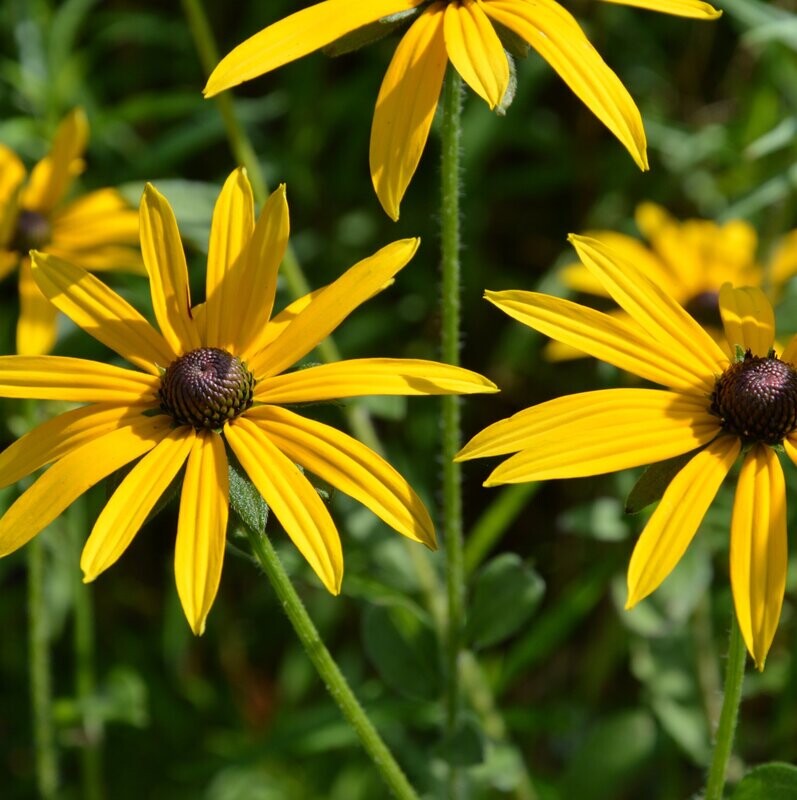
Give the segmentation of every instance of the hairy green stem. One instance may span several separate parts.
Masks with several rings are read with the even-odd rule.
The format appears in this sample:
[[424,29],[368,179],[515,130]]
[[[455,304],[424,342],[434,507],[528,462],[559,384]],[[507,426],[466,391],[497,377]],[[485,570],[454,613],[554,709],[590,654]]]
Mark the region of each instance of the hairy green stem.
[[418,800],[418,796],[356,697],[324,643],[283,567],[267,535],[246,529],[254,555],[266,574],[307,654],[337,705],[358,736],[361,743],[395,797],[401,800]]

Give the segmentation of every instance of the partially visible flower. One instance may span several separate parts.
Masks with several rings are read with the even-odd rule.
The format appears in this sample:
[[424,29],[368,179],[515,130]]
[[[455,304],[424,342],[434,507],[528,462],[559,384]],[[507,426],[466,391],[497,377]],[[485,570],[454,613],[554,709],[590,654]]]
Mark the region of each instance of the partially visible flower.
[[[388,216],[398,220],[400,203],[416,169],[427,140],[449,60],[472,90],[486,101],[490,108],[503,113],[515,93],[512,60],[504,48],[525,55],[531,45],[554,69],[571,89],[628,149],[640,169],[647,169],[646,141],[641,116],[625,87],[589,42],[576,20],[554,0],[324,0],[270,25],[232,50],[215,68],[204,90],[207,97],[259,76],[314,51],[344,40],[338,49],[346,49],[347,36],[355,46],[383,36],[406,19],[416,17],[398,45],[379,92],[371,131],[370,166],[375,191]],[[717,18],[721,13],[701,0],[610,0],[666,13],[705,19]]]
[[51,254],[32,253],[34,279],[45,295],[80,327],[135,366],[132,370],[88,360],[50,356],[0,356],[0,396],[61,400],[87,404],[44,423],[0,453],[0,485],[8,485],[46,465],[51,465],[0,519],[0,557],[24,545],[92,485],[137,459],[103,509],[83,550],[81,564],[86,582],[93,580],[121,556],[169,484],[185,465],[176,540],[175,573],[179,598],[194,633],[201,634],[220,582],[228,516],[228,448],[330,593],[339,593],[344,563],[339,535],[327,509],[301,467],[362,503],[398,532],[434,548],[434,528],[424,505],[406,481],[385,460],[349,436],[291,410],[292,405],[373,394],[394,395],[466,394],[497,391],[493,383],[468,370],[429,361],[381,358],[350,360],[288,372],[362,303],[386,287],[415,254],[418,239],[396,241],[356,265],[331,284],[300,299],[272,318],[278,269],[288,241],[289,221],[284,185],[271,195],[256,222],[251,186],[240,168],[228,178],[216,204],[210,234],[205,303],[192,306],[185,258],[174,215],[166,200],[149,184],[141,201],[141,247],[160,333],[140,313],[91,274]]
[[628,572],[628,609],[655,590],[680,560],[731,467],[742,456],[731,525],[730,570],[736,614],[746,644],[758,668],[762,669],[777,626],[785,589],[787,554],[785,485],[778,454],[780,448],[797,464],[797,336],[779,356],[774,352],[774,314],[761,289],[722,287],[718,298],[732,359],[670,295],[603,241],[570,236],[583,263],[632,320],[632,324],[566,300],[524,291],[486,292],[487,299],[521,323],[667,389],[625,388],[594,391],[559,398],[522,411],[479,432],[459,453],[458,460],[515,453],[492,472],[485,485],[590,476],[690,455],[669,485],[634,548]]
[[33,280],[28,252],[34,249],[73,261],[90,270],[120,270],[143,273],[143,265],[137,249],[138,235],[138,216],[117,191],[109,188],[93,191],[72,202],[62,203],[74,178],[84,170],[82,157],[88,139],[88,124],[82,109],[74,109],[60,124],[55,134],[50,153],[38,162],[28,177],[22,163],[14,152],[0,144],[0,281],[19,266],[20,315],[17,327],[17,352],[26,355],[44,354],[51,350],[56,341],[56,308],[43,297]]

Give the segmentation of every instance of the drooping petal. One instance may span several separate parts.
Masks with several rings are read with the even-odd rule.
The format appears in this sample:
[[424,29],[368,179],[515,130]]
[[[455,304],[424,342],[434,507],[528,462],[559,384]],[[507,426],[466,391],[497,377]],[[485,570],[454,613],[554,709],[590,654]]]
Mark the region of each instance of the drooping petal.
[[133,364],[154,375],[160,375],[158,366],[164,369],[177,357],[167,342],[133,306],[95,277],[81,268],[53,256],[33,251],[32,258],[34,278],[45,297],[86,332]]
[[720,311],[728,342],[732,350],[737,344],[744,350],[750,349],[754,355],[765,357],[773,346],[775,326],[774,313],[771,305],[762,291],[754,287],[735,288],[725,283],[720,289],[719,300]]
[[196,434],[187,463],[181,496],[175,554],[175,575],[178,594],[186,617],[195,635],[204,633],[206,619],[217,593],[220,581],[225,547],[229,507],[229,492],[227,459],[222,437],[211,431],[201,431]]
[[265,432],[270,440],[289,458],[344,493],[356,499],[398,532],[435,550],[436,544],[433,524],[423,503],[404,478],[380,456],[353,438],[329,426],[307,419],[287,410],[274,406],[259,406],[249,411],[246,416]]
[[251,187],[243,168],[238,168],[226,180],[214,208],[210,234],[206,279],[206,345],[229,350],[236,340],[240,327],[243,304],[249,288],[238,284],[234,285],[230,278],[235,269],[240,270],[244,252],[250,241],[254,228],[254,201]]
[[371,132],[369,159],[372,182],[378,198],[386,213],[395,221],[399,218],[401,200],[418,165],[427,140],[437,106],[448,60],[444,38],[444,3],[436,2],[424,10],[407,31],[399,43],[383,80],[376,103]]
[[367,300],[411,260],[419,244],[419,239],[404,239],[385,246],[375,254],[353,266],[317,296],[305,310],[298,314],[267,349],[255,354],[247,363],[258,379],[275,374],[292,365],[308,353],[362,303]]
[[163,336],[176,353],[183,354],[200,347],[201,343],[196,326],[191,316],[191,302],[186,261],[174,213],[167,201],[151,184],[146,185],[140,207],[140,229],[142,256],[150,279],[150,286],[154,313]]
[[182,426],[171,430],[126,475],[106,504],[99,516],[83,549],[80,562],[84,582],[90,582],[115,563],[127,548],[164,492],[186,461],[195,437],[194,429],[188,426]]
[[574,18],[554,0],[536,0],[532,3],[524,0],[485,0],[482,4],[487,14],[525,40],[545,59],[589,109],[623,144],[641,169],[647,170],[646,140],[641,116],[633,100],[617,76],[606,64],[590,43]]
[[205,97],[210,97],[224,90],[261,75],[321,48],[359,28],[396,13],[415,8],[425,0],[371,0],[353,3],[349,0],[325,0],[295,13],[269,26],[240,44],[221,60],[210,76],[204,90]]
[[699,19],[715,19],[722,15],[722,11],[716,9],[709,4],[700,0],[602,0],[606,2],[631,6],[660,12],[668,14]]
[[656,589],[670,573],[685,552],[726,475],[731,468],[741,449],[739,439],[729,436],[720,436],[691,459],[673,479],[638,540],[631,558],[628,574],[628,596],[626,608],[630,608]]
[[82,167],[81,159],[88,139],[88,122],[83,110],[78,108],[69,113],[59,125],[54,136],[52,147],[49,154],[36,164],[31,173],[30,179],[22,193],[20,203],[26,209],[48,215],[66,193],[74,176],[79,173]]
[[667,348],[637,330],[608,315],[578,304],[543,294],[520,291],[487,292],[485,297],[508,315],[546,335],[639,376],[675,389],[704,391],[710,393],[713,389],[715,377],[706,373],[697,374],[673,360]]
[[462,368],[430,361],[405,359],[350,359],[349,360],[316,366],[263,379],[255,386],[256,401],[270,403],[299,403],[368,395],[426,395],[491,393],[499,390],[493,383],[477,373]]
[[444,28],[445,44],[449,59],[467,84],[494,109],[502,100],[509,84],[509,66],[503,46],[492,24],[476,0],[460,0],[449,4],[445,8]]
[[96,483],[150,450],[165,436],[171,425],[171,419],[163,416],[152,418],[142,416],[124,427],[92,440],[67,454],[43,473],[11,506],[0,521],[0,556],[4,556],[21,547],[55,519],[78,497]]
[[57,339],[57,331],[56,324],[57,310],[44,296],[33,278],[30,259],[26,257],[20,262],[19,273],[19,294],[20,310],[16,333],[17,353],[26,356],[44,355],[52,351]]
[[154,401],[161,381],[156,376],[90,360],[56,356],[0,356],[0,396],[7,397],[78,402],[116,403],[128,406]]
[[118,191],[111,188],[105,188],[87,194],[53,213],[51,219],[53,240],[61,248],[75,250],[91,249],[102,245],[117,244],[126,244],[138,246],[139,240],[139,216],[137,210],[130,207]]
[[784,476],[777,454],[769,446],[756,444],[744,459],[736,489],[731,527],[730,570],[736,615],[742,635],[758,669],[762,670],[779,621],[785,589],[788,558],[786,531],[786,501]]
[[286,457],[256,424],[241,416],[225,427],[226,439],[247,474],[287,533],[329,592],[339,594],[343,571],[343,557],[339,535],[327,510],[316,491],[292,461]]

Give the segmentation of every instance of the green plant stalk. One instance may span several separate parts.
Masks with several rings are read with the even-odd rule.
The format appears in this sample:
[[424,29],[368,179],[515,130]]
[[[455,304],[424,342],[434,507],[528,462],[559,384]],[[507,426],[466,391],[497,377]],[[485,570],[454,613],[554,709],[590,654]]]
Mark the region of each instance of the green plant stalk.
[[266,535],[245,528],[254,554],[266,574],[307,654],[332,697],[359,738],[361,743],[395,797],[401,800],[418,800],[418,796],[356,697],[324,643],[282,565],[272,544]]
[[731,756],[741,697],[746,658],[746,647],[734,613],[731,621],[730,638],[725,677],[723,701],[705,792],[704,800],[722,800],[728,763]]

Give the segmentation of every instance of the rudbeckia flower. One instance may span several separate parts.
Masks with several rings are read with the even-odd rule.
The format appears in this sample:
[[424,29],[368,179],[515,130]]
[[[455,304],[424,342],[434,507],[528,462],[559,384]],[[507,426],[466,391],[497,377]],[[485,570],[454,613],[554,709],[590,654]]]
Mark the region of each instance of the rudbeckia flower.
[[778,623],[785,589],[787,555],[785,486],[778,449],[797,464],[797,336],[777,355],[774,351],[774,314],[761,289],[722,287],[718,298],[731,358],[683,307],[621,255],[599,240],[570,236],[583,263],[633,321],[633,325],[567,300],[524,291],[486,292],[487,299],[515,319],[543,333],[642,378],[666,387],[598,390],[555,399],[526,409],[479,432],[457,455],[458,460],[515,453],[492,472],[485,486],[597,475],[690,454],[665,491],[634,548],[628,572],[628,609],[653,592],[681,559],[731,467],[741,458],[730,533],[730,573],[736,613],[746,645],[761,670]]
[[50,153],[35,165],[29,176],[17,154],[0,144],[0,281],[19,266],[20,315],[17,328],[17,352],[24,355],[36,355],[50,352],[56,341],[56,308],[44,298],[32,278],[29,251],[35,249],[75,262],[91,270],[121,270],[144,273],[138,249],[130,246],[138,244],[138,216],[116,190],[108,188],[91,192],[72,202],[63,203],[75,176],[82,172],[84,165],[82,158],[88,138],[88,124],[83,110],[77,109],[66,116],[56,131]]
[[278,268],[288,242],[289,222],[284,186],[271,195],[255,223],[252,192],[243,170],[229,176],[216,203],[211,228],[204,304],[192,307],[185,256],[172,208],[152,186],[146,186],[140,208],[141,248],[149,279],[157,330],[139,312],[90,273],[51,254],[32,253],[34,278],[42,292],[80,327],[128,361],[135,370],[89,360],[52,356],[0,356],[0,396],[59,400],[86,404],[42,424],[0,453],[0,484],[6,485],[51,464],[0,518],[0,557],[24,545],[92,485],[135,461],[99,516],[81,554],[85,581],[92,581],[121,556],[166,488],[185,465],[180,501],[175,554],[176,588],[191,629],[200,635],[219,585],[228,519],[228,454],[236,459],[329,592],[338,593],[344,569],[340,539],[329,512],[301,468],[361,502],[397,532],[434,548],[434,528],[425,507],[410,486],[385,460],[349,436],[294,411],[288,406],[371,394],[398,395],[464,394],[497,390],[491,382],[465,369],[421,360],[374,358],[349,360],[287,372],[363,302],[387,286],[417,251],[418,239],[396,241],[354,266],[331,284],[302,298],[272,318]]
[[[266,28],[233,49],[214,69],[203,92],[209,97],[343,39],[339,50],[381,37],[408,18],[414,18],[402,38],[385,75],[376,103],[371,134],[370,167],[375,192],[387,214],[398,220],[400,202],[417,167],[431,127],[449,61],[475,93],[485,100],[491,109],[503,111],[513,95],[512,65],[504,47],[525,53],[530,45],[547,61],[575,93],[628,150],[640,168],[647,169],[646,141],[640,113],[620,80],[597,53],[572,15],[553,0],[327,0],[294,13]],[[720,12],[701,0],[612,0],[671,14],[707,19],[718,17]]]

